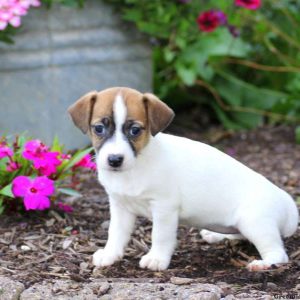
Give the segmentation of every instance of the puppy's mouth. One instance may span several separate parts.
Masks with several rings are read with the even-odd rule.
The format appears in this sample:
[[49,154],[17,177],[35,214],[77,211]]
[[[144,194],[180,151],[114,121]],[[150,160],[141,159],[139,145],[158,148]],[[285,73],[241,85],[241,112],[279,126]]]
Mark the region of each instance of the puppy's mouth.
[[107,169],[113,172],[122,172],[123,170],[123,168],[118,168],[120,167],[116,168],[110,167]]

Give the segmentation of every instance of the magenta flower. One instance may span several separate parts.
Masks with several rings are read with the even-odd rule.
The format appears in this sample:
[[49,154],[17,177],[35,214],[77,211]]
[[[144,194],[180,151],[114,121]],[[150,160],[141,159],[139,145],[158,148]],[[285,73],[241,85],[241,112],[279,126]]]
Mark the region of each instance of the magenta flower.
[[13,172],[19,169],[20,167],[20,166],[17,162],[11,161],[10,160],[7,164],[6,171],[11,172]]
[[96,163],[92,161],[91,155],[89,154],[88,154],[82,158],[79,162],[74,165],[74,168],[78,167],[82,167],[94,170],[96,170]]
[[25,176],[18,176],[13,180],[12,185],[12,191],[15,197],[24,197],[24,203],[26,210],[42,210],[46,209],[50,207],[50,201],[48,197],[54,193],[55,189],[53,181],[49,179],[45,176],[39,177],[34,178],[36,179],[31,179]]
[[61,159],[66,160],[70,160],[72,156],[69,154],[65,154],[61,153]]
[[13,152],[10,148],[5,145],[0,145],[0,159],[1,159],[5,157],[11,157],[13,156]]
[[61,154],[58,152],[46,152],[41,155],[33,160],[33,164],[34,168],[40,171],[42,175],[50,176],[56,172],[56,168],[61,164],[61,162],[58,158],[58,156]]
[[37,140],[32,140],[30,141],[29,141],[25,144],[25,148],[23,152],[23,157],[29,160],[32,160],[34,168],[40,171],[42,175],[50,176],[52,174],[56,172],[56,167],[60,165],[62,162],[57,157],[61,154],[58,152],[52,152],[48,151],[48,147],[44,145],[41,141]]
[[48,147],[45,145],[39,140],[33,140],[26,142],[23,153],[23,157],[29,160],[34,160],[35,158],[40,157],[43,153],[47,153],[48,151]]
[[246,8],[246,9],[253,10],[259,9],[261,5],[261,0],[235,0],[235,5]]
[[200,30],[204,32],[211,32],[213,31],[218,27],[227,23],[227,17],[222,11],[218,11],[212,10],[211,11],[207,11],[203,12],[198,16],[197,21]]
[[73,212],[73,208],[69,205],[65,204],[61,202],[58,202],[57,205],[59,209],[67,213],[71,213]]

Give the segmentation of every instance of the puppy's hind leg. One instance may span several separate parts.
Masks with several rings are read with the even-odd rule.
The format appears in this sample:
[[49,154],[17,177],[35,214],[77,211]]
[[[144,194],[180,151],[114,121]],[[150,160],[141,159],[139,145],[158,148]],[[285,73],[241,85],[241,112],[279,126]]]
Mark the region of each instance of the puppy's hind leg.
[[251,220],[246,220],[240,223],[238,227],[241,233],[251,242],[252,242],[257,249],[262,259],[260,260],[255,260],[248,264],[247,268],[251,271],[257,271],[269,269],[273,265],[284,263],[288,263],[288,257],[285,251],[284,247],[277,224],[271,219],[263,219],[258,222],[256,218]]
[[240,234],[224,234],[211,231],[204,229],[200,231],[200,234],[203,240],[210,244],[215,243],[217,243],[225,239],[233,240],[238,239],[245,239],[245,237]]

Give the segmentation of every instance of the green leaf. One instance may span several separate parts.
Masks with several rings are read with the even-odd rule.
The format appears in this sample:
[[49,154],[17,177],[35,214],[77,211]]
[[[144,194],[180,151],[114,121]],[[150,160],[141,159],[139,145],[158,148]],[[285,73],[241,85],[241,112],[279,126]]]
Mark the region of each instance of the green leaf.
[[296,143],[299,144],[300,144],[300,126],[296,126],[298,127],[295,129]]
[[271,108],[278,102],[287,97],[287,94],[273,90],[262,88],[257,87],[221,70],[217,70],[217,73],[223,78],[217,78],[214,83],[219,92],[226,100],[229,104],[255,108],[257,109],[266,110]]
[[61,152],[63,151],[63,147],[60,143],[57,135],[55,135],[51,149],[51,151],[57,152]]
[[196,79],[196,73],[193,69],[184,67],[185,66],[182,66],[177,69],[177,71],[179,76],[185,84],[189,86],[194,84],[194,83]]
[[171,49],[165,48],[164,51],[164,57],[166,61],[166,62],[170,63],[169,62],[173,61],[173,60],[175,56],[175,52],[170,50]]
[[10,184],[6,186],[0,190],[0,194],[11,198],[15,198],[12,192],[12,184]]
[[296,202],[299,206],[300,205],[300,196],[296,198]]
[[82,158],[93,150],[93,147],[90,147],[85,150],[81,150],[77,151],[67,164],[64,167],[64,171],[65,171],[71,168],[82,159]]
[[64,194],[71,196],[79,197],[83,195],[77,191],[73,189],[67,188],[58,188],[58,191]]
[[5,208],[3,201],[2,197],[1,199],[0,197],[0,216],[2,214]]
[[231,120],[227,114],[215,103],[211,103],[211,105],[215,111],[219,120],[221,121],[225,128],[229,129],[236,130],[242,129],[242,126],[235,122]]
[[219,28],[219,29],[209,35],[202,38],[195,44],[199,52],[203,54],[204,52],[208,56],[226,56],[241,57],[246,57],[250,50],[251,46],[240,38],[235,38],[229,33],[227,29],[223,28]]

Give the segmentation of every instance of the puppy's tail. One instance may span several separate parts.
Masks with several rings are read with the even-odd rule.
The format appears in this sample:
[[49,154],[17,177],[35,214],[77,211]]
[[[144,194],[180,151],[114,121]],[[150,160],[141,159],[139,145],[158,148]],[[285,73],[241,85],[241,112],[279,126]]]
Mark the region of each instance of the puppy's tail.
[[288,193],[284,192],[283,197],[285,198],[283,199],[286,203],[286,207],[285,220],[282,232],[283,237],[288,237],[294,234],[298,227],[299,218],[299,214],[297,206],[295,202],[292,198]]

